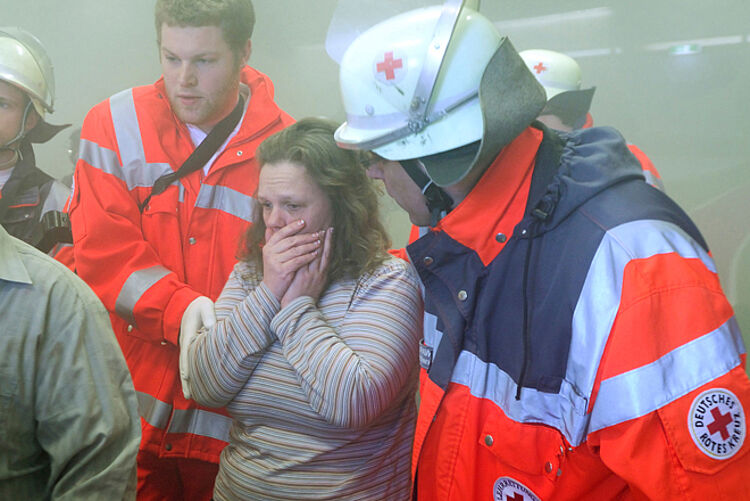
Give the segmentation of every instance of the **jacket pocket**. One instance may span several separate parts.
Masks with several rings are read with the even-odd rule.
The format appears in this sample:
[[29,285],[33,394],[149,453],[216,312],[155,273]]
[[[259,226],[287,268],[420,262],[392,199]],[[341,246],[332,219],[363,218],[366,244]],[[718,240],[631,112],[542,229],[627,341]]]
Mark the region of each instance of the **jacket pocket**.
[[165,192],[151,198],[148,204],[144,209],[141,216],[141,230],[144,238],[156,251],[164,265],[173,270],[179,270],[183,265],[181,257],[182,253],[182,237],[180,233],[178,189],[170,186]]
[[520,423],[510,419],[500,412],[493,412],[483,421],[478,439],[479,446],[492,454],[496,460],[495,475],[491,480],[494,499],[505,499],[513,492],[525,492],[524,499],[547,499],[554,494],[564,461],[567,444],[560,432],[552,427],[535,423]]
[[545,425],[530,423],[519,423],[500,415],[492,414],[483,422],[478,440],[481,447],[489,451],[500,461],[515,469],[527,474],[554,479],[562,464],[567,445],[560,432],[553,428]]

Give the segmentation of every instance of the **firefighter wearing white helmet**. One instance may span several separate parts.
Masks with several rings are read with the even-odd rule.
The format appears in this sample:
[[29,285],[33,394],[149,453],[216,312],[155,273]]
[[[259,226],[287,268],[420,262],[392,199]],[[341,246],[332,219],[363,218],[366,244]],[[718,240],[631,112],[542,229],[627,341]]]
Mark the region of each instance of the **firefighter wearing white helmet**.
[[596,87],[581,89],[582,79],[580,66],[572,57],[559,52],[541,49],[530,49],[519,53],[529,69],[545,89],[548,102],[540,115],[540,121],[551,127],[561,130],[570,130],[582,127],[586,120]]
[[0,29],[0,101],[3,105],[0,109],[0,188],[2,192],[0,199],[0,222],[10,234],[27,242],[46,252],[59,250],[56,244],[70,241],[70,233],[66,215],[61,212],[70,190],[36,167],[31,143],[46,142],[67,125],[61,126],[50,125],[44,119],[45,113],[54,111],[54,78],[52,64],[41,42],[33,35],[19,28],[5,27]]
[[[457,1],[449,1],[443,6],[428,7],[406,13],[376,25],[356,39],[345,53],[341,62],[340,81],[347,121],[336,131],[335,137],[340,147],[370,150],[384,159],[401,161],[408,174],[427,197],[431,222],[455,203],[458,195],[439,189],[462,181],[471,171],[478,172],[485,168],[501,148],[507,144],[535,118],[545,103],[543,91],[525,67],[509,40],[501,37],[488,19]],[[413,222],[424,226],[429,221],[413,218]],[[480,89],[484,75],[486,84]]]
[[[581,68],[575,59],[563,53],[542,49],[530,49],[519,53],[531,72],[543,86],[547,95],[548,102],[538,117],[539,121],[556,130],[566,131],[593,126],[593,119],[589,111],[595,88],[581,89],[582,83]],[[659,172],[649,157],[635,145],[628,143],[628,147],[641,164],[646,182],[664,192],[664,184]]]
[[[340,147],[372,151],[369,176],[383,181],[389,194],[408,212],[413,223],[430,227],[401,254],[415,265],[424,286],[425,304],[424,337],[420,345],[420,405],[413,450],[412,471],[418,500],[513,499],[618,499],[629,497],[672,499],[712,497],[718,484],[725,499],[749,497],[745,474],[750,466],[750,448],[744,410],[750,406],[750,385],[742,365],[744,349],[730,305],[721,291],[707,246],[688,216],[665,195],[644,184],[641,169],[618,132],[605,126],[559,133],[534,120],[547,102],[545,92],[517,53],[484,16],[451,0],[442,7],[423,8],[393,17],[361,33],[341,58],[341,88],[347,119],[335,135]],[[709,419],[715,432],[700,434]]]

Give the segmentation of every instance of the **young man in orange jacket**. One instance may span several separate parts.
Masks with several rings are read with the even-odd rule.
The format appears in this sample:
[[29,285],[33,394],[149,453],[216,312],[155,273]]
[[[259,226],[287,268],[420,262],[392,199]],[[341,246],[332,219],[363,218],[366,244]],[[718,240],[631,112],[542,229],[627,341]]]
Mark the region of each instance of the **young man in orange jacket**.
[[644,184],[643,170],[615,129],[597,127],[560,134],[534,122],[546,103],[546,94],[507,39],[501,38],[490,21],[458,0],[447,0],[444,6],[419,9],[386,20],[356,37],[341,59],[341,87],[348,120],[335,132],[339,146],[374,152],[369,175],[383,181],[389,194],[408,212],[412,223],[431,229],[406,249],[423,282],[425,294],[425,331],[420,354],[421,373],[420,402],[413,457],[416,497],[425,500],[523,500],[750,499],[750,453],[746,415],[750,407],[750,382],[745,371],[745,348],[731,307],[723,293],[705,241],[685,213],[662,192]]
[[[178,363],[181,344],[201,327],[214,321],[213,304],[234,265],[239,238],[251,220],[257,177],[255,148],[266,137],[293,122],[274,102],[272,81],[247,65],[255,16],[250,0],[157,0],[155,20],[163,76],[156,83],[123,91],[92,108],[84,122],[69,211],[73,229],[76,266],[80,276],[93,288],[111,314],[112,323],[129,366],[139,398],[143,435],[138,461],[138,491],[140,499],[210,499],[221,450],[226,445],[231,421],[222,410],[203,408],[183,394]],[[173,174],[208,136],[217,143],[193,171],[179,178]],[[210,135],[224,127],[226,139]]]

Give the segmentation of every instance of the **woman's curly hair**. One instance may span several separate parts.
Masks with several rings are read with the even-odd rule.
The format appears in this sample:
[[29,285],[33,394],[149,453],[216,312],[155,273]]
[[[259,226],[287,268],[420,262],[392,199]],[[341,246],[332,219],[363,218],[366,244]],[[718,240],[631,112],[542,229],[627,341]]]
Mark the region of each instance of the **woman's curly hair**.
[[[391,242],[379,216],[378,191],[373,181],[367,177],[363,153],[339,148],[334,141],[335,123],[326,119],[310,117],[299,121],[264,140],[258,148],[256,154],[261,169],[267,164],[288,162],[302,166],[327,196],[332,210],[333,244],[328,270],[329,283],[342,278],[356,278],[367,272],[371,272],[385,260]],[[262,249],[266,227],[262,217],[262,211],[256,208],[253,215],[253,223],[246,233],[239,257],[244,261],[253,262],[258,270],[262,270]]]

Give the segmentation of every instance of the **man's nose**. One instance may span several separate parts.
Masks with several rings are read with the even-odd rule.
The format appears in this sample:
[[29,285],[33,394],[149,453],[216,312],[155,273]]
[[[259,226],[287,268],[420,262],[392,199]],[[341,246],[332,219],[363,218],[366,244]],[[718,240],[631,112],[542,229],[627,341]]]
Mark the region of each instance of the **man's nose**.
[[182,87],[192,87],[197,83],[197,79],[195,74],[195,70],[192,64],[185,62],[187,63],[183,63],[180,69],[179,82]]

